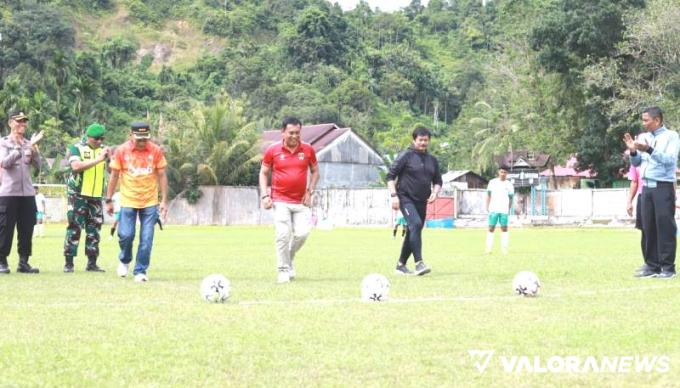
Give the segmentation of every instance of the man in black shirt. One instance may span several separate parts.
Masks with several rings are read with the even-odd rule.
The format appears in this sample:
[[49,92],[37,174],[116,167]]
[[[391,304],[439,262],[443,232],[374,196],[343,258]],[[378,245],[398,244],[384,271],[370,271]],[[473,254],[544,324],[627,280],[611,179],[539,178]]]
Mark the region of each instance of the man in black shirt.
[[[390,168],[387,178],[387,182],[391,197],[391,205],[394,210],[400,209],[407,222],[407,231],[402,245],[400,257],[396,269],[396,273],[408,275],[423,275],[429,273],[430,269],[422,260],[422,241],[421,234],[425,221],[427,204],[435,200],[441,188],[442,180],[437,159],[426,151],[432,134],[427,128],[417,127],[412,134],[413,142],[411,146],[399,154]],[[416,264],[415,272],[408,269],[406,265],[407,259],[412,253]]]

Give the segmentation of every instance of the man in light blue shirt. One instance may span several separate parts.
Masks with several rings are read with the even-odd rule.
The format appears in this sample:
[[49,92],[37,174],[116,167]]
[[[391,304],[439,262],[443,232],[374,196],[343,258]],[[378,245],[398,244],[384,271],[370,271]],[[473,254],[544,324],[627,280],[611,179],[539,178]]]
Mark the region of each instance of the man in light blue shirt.
[[643,111],[642,120],[643,126],[647,132],[634,139],[627,132],[624,136],[624,141],[630,152],[630,161],[633,166],[639,166],[643,184],[643,189],[641,195],[641,210],[642,226],[645,237],[644,246],[645,268],[635,275],[639,277],[655,277],[667,279],[675,277],[676,232],[677,228],[674,217],[675,213],[675,189],[677,161],[680,144],[678,133],[667,129],[663,124],[663,113],[659,107],[649,107]]

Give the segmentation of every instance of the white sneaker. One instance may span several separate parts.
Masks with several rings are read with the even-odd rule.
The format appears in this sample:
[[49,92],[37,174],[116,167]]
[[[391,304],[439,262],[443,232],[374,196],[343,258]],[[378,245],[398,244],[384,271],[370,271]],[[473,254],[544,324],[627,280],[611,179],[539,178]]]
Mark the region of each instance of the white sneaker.
[[289,283],[290,281],[290,276],[288,271],[279,271],[278,274],[277,278],[277,282],[278,284]]
[[140,273],[134,276],[134,281],[137,282],[147,282],[148,280],[148,278],[146,274]]
[[120,262],[117,268],[117,275],[120,277],[126,277],[128,273],[129,263],[125,264],[125,263]]

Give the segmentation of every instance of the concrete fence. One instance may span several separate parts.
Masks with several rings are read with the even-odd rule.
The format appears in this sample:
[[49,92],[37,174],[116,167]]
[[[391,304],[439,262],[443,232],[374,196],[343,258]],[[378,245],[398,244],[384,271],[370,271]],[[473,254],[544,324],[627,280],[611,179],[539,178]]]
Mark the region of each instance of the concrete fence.
[[[516,194],[515,199],[515,210],[521,218],[532,218],[556,222],[563,221],[584,222],[590,220],[611,220],[628,222],[633,219],[626,214],[627,189],[594,189],[592,190],[563,190],[547,191],[545,195],[544,206],[541,206],[541,195],[536,195],[533,201],[529,194]],[[211,225],[254,224],[272,224],[272,215],[270,210],[261,209],[259,191],[255,188],[246,188],[206,186],[201,188],[203,195],[197,204],[189,205],[184,199],[178,198],[173,201],[170,207],[168,222],[174,224]],[[387,189],[320,189],[314,194],[312,211],[317,222],[326,221],[336,226],[373,225],[390,225],[394,220]],[[454,197],[455,217],[484,220],[485,216],[486,190],[480,189],[455,190]],[[540,214],[545,207],[545,215]]]
[[[533,202],[530,194],[515,194],[514,207],[519,218],[556,224],[574,222],[578,223],[591,221],[604,222],[610,221],[628,223],[633,219],[626,214],[627,189],[585,189],[581,190],[550,190],[545,193],[544,207],[546,214],[542,216],[541,195],[536,195]],[[201,190],[203,194],[199,201],[192,205],[187,203],[186,199],[178,197],[171,201],[167,223],[187,225],[256,225],[273,223],[272,211],[261,209],[259,190],[255,187],[202,186]],[[314,220],[321,224],[340,226],[377,226],[390,225],[394,218],[387,189],[324,189],[315,191],[312,210]],[[485,206],[486,190],[480,189],[456,190],[453,194],[456,218],[484,220],[486,215]],[[66,222],[66,200],[62,198],[47,198],[47,222]]]
[[[544,207],[541,202],[541,191],[537,192],[532,202],[531,194],[516,194],[514,200],[514,209],[516,214],[524,216],[541,215],[552,217],[572,217],[584,219],[615,218],[629,218],[626,212],[628,189],[608,189],[548,190],[545,195]],[[485,206],[486,202],[486,190],[480,189],[469,189],[467,190],[458,190],[455,194],[457,198],[458,209],[457,216],[480,216],[486,214]],[[545,207],[546,214],[542,214]]]
[[[202,186],[201,190],[203,194],[196,204],[190,205],[182,198],[176,198],[170,205],[167,223],[173,224],[204,225],[222,225],[245,224],[252,225],[273,223],[272,210],[261,209],[260,194],[256,188],[246,187]],[[316,191],[313,198],[313,205],[312,209],[313,217],[319,222],[330,221],[334,225],[387,225],[391,223],[393,218],[387,189],[326,189]]]

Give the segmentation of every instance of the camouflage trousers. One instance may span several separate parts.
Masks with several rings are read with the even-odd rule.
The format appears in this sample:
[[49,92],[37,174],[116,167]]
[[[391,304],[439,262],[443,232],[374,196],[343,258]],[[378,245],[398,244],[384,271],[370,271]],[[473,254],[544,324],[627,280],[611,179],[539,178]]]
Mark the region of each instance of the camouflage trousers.
[[68,202],[67,215],[68,223],[64,245],[64,256],[76,257],[81,234],[81,230],[85,227],[86,237],[85,252],[88,257],[99,257],[99,252],[100,232],[103,221],[103,213],[102,200],[83,197],[76,195],[68,195]]

